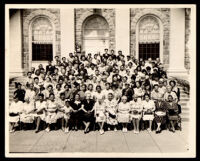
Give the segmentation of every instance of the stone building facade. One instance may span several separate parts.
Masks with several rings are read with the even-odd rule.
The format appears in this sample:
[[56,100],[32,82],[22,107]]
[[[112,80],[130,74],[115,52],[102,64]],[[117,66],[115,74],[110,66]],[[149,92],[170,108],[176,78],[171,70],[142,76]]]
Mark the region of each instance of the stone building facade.
[[[46,9],[41,8],[37,9],[19,9],[10,11],[9,28],[10,32],[9,41],[10,46],[9,50],[10,56],[10,76],[16,76],[24,74],[33,66],[37,66],[41,63],[47,63],[46,58],[36,54],[36,58],[33,57],[33,51],[43,50],[40,44],[48,44],[52,45],[48,51],[52,51],[52,59],[55,55],[62,57],[67,57],[69,53],[79,49],[82,54],[86,53],[91,50],[97,48],[101,50],[105,47],[116,52],[121,49],[124,55],[134,55],[138,60],[141,55],[140,50],[140,44],[148,45],[152,41],[160,45],[157,46],[159,57],[170,74],[188,74],[190,67],[190,42],[189,44],[191,29],[191,21],[190,9],[186,9],[182,8],[178,9],[162,8],[124,8],[126,9],[106,8],[99,9],[91,8],[58,9]],[[144,38],[146,34],[148,36],[147,30],[151,34],[150,38]],[[182,62],[177,65],[178,60]],[[45,36],[44,30],[47,34]],[[21,59],[17,60],[19,56]],[[40,45],[40,49],[37,48]],[[34,46],[36,44],[36,49]]]

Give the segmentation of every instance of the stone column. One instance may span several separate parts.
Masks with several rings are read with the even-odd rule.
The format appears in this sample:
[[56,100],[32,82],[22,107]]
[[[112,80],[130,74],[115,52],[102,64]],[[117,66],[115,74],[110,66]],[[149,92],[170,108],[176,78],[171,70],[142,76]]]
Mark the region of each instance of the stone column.
[[21,15],[20,10],[16,10],[16,12],[11,15],[10,14],[9,25],[9,58],[8,56],[9,63],[9,67],[10,77],[16,77],[21,76],[23,75],[22,64],[22,28]]
[[115,9],[116,13],[116,18],[115,16],[116,22],[115,20],[116,26],[116,31],[115,35],[116,39],[116,54],[120,49],[124,55],[130,55],[130,9],[128,8],[117,8]]
[[74,53],[75,47],[75,38],[74,21],[74,9],[60,9],[60,14],[61,30],[61,57],[68,57],[68,56],[70,52]]
[[187,70],[186,70],[184,65],[185,59],[185,9],[179,8],[174,8],[176,9],[171,9],[170,13],[170,54],[169,67],[168,72],[170,76],[177,76],[175,77],[183,76],[187,76]]

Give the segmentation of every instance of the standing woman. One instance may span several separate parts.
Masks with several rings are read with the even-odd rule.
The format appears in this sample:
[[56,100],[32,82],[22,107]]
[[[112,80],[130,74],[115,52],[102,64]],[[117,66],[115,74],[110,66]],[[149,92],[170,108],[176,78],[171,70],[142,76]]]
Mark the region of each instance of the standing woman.
[[114,131],[117,131],[117,127],[118,123],[116,114],[117,112],[117,101],[115,100],[114,99],[113,93],[108,93],[108,99],[107,99],[103,102],[105,102],[105,107],[107,120],[107,124],[111,126],[114,126]]
[[149,128],[146,130],[151,131],[152,129],[152,122],[154,118],[155,104],[153,100],[150,100],[150,96],[147,94],[144,95],[144,100],[142,104],[143,104],[143,120],[145,121],[149,121]]
[[11,104],[9,108],[9,118],[10,128],[10,132],[14,132],[15,131],[14,127],[17,122],[18,124],[18,122],[20,118],[20,116],[19,116],[23,109],[23,102],[18,100],[20,99],[16,96],[14,96],[14,100]]
[[69,102],[69,104],[72,108],[72,112],[71,115],[70,120],[72,124],[72,129],[77,131],[78,129],[78,124],[80,123],[81,117],[81,110],[80,112],[82,104],[82,103],[80,99],[80,95],[78,93],[77,95],[76,93],[75,98],[74,100]]
[[178,111],[178,107],[177,103],[173,101],[173,97],[172,95],[168,95],[168,101],[166,102],[167,112],[167,116],[170,122],[170,124],[172,128],[171,130],[170,128],[170,131],[175,132],[175,125],[177,122],[179,118]]
[[105,103],[102,101],[105,99],[98,99],[95,104],[94,107],[95,113],[94,115],[96,119],[96,121],[99,125],[100,126],[100,130],[99,131],[101,135],[104,133],[104,129],[103,129],[105,121],[106,121],[105,108]]
[[143,106],[142,105],[142,101],[138,101],[138,98],[134,95],[133,99],[130,103],[131,113],[131,118],[133,123],[134,129],[134,133],[139,133],[139,124],[142,117]]
[[85,126],[85,128],[84,133],[88,133],[89,131],[89,127],[92,121],[93,123],[94,119],[94,107],[95,101],[91,98],[91,94],[89,92],[86,96],[86,99],[83,101],[82,108],[81,108],[83,112],[83,122]]
[[15,96],[18,97],[18,100],[24,102],[24,99],[26,91],[20,87],[22,87],[22,84],[20,83],[15,83],[15,86],[17,89],[14,93]]
[[24,123],[33,123],[34,119],[34,115],[33,114],[35,107],[34,107],[36,95],[36,92],[34,90],[34,86],[32,82],[29,86],[29,87],[26,91],[25,98],[25,102],[23,108],[24,106],[22,114],[20,116],[20,121]]
[[39,101],[38,99],[35,103],[35,112],[36,122],[36,126],[35,133],[38,133],[39,132],[39,128],[41,120],[45,121],[45,110],[47,106],[47,102],[45,101],[44,100],[44,95],[42,94],[37,95],[39,96]]
[[46,131],[49,132],[51,129],[50,125],[51,127],[51,123],[52,124],[57,122],[57,113],[56,115],[57,107],[57,102],[55,100],[55,95],[52,93],[50,93],[49,98],[49,100],[47,100],[47,104],[46,111],[47,111],[46,120],[45,118],[47,125]]
[[130,109],[130,105],[128,101],[127,103],[127,96],[122,96],[122,101],[118,104],[117,109],[118,113],[117,114],[117,118],[119,123],[122,123],[123,128],[122,130],[123,132],[127,132],[127,125],[130,120],[130,114],[129,116]]

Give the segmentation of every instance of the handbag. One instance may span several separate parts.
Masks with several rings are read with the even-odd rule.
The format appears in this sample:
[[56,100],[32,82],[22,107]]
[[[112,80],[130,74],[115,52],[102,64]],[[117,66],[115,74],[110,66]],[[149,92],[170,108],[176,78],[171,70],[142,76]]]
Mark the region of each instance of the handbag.
[[9,113],[9,116],[14,117],[14,116],[18,116],[18,114],[14,113]]
[[114,115],[110,113],[109,112],[109,117],[110,117],[114,119],[116,118],[116,115]]

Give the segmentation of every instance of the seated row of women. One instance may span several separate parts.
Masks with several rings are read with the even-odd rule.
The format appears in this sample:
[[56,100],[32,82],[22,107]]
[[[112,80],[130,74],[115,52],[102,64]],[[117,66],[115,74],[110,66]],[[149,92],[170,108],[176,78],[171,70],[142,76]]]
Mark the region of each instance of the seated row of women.
[[113,93],[108,93],[107,99],[99,99],[96,101],[93,100],[90,93],[87,93],[86,98],[82,102],[80,99],[80,95],[76,93],[74,100],[69,100],[65,98],[65,93],[61,93],[59,99],[55,99],[54,93],[50,93],[48,100],[44,100],[44,95],[39,93],[39,99],[33,103],[35,104],[30,106],[30,108],[28,107],[23,108],[25,103],[19,101],[18,97],[14,96],[14,101],[11,103],[9,112],[10,132],[14,132],[16,123],[32,123],[36,122],[36,127],[35,131],[36,133],[40,131],[40,127],[41,121],[45,122],[46,126],[46,131],[49,132],[53,126],[56,126],[61,119],[61,128],[66,134],[71,130],[78,130],[78,126],[82,123],[84,124],[84,133],[88,133],[90,130],[90,124],[98,124],[100,134],[104,134],[105,124],[106,123],[108,130],[112,128],[115,131],[117,131],[118,125],[121,124],[123,132],[127,132],[127,126],[130,122],[134,128],[134,133],[139,133],[141,120],[149,122],[147,130],[150,132],[152,131],[152,122],[155,121],[156,125],[156,133],[161,133],[161,125],[166,125],[166,122],[169,122],[169,131],[175,132],[175,124],[179,121],[180,117],[178,113],[178,107],[177,103],[173,100],[173,96],[169,94],[166,102],[161,97],[156,100],[151,100],[149,95],[145,94],[143,99],[133,96],[133,100],[128,102],[127,100],[127,96],[122,96],[119,104],[113,97]]

